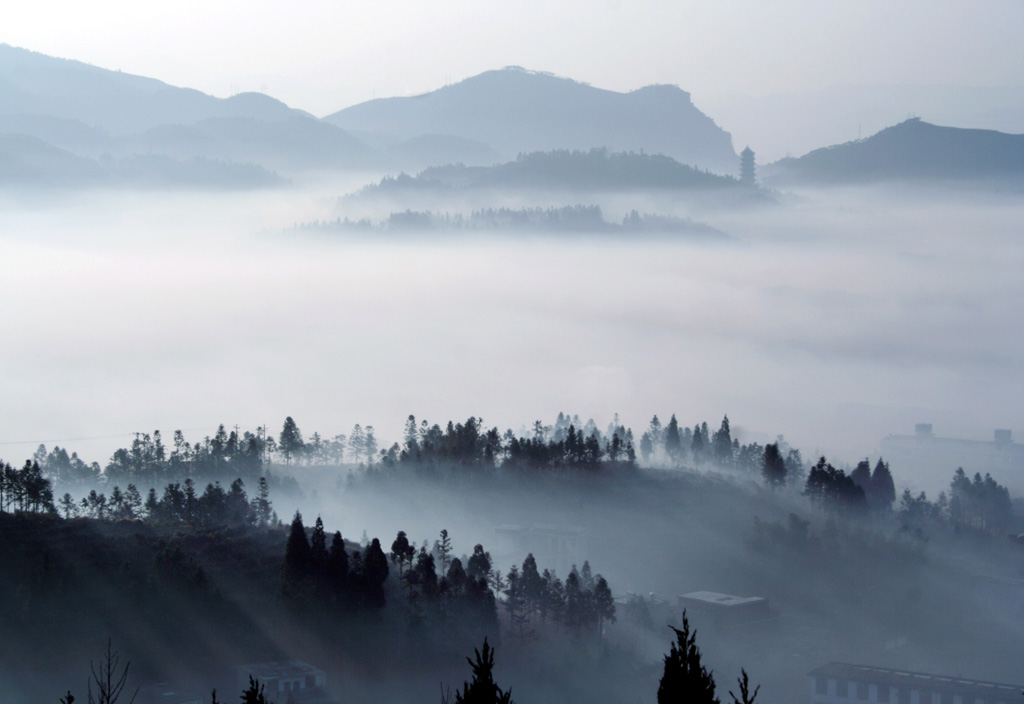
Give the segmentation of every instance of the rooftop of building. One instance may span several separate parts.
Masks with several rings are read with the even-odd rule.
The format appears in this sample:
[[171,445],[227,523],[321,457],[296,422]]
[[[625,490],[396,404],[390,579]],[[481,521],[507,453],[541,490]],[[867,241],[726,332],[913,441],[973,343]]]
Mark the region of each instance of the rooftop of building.
[[913,687],[984,698],[1008,703],[1019,699],[1024,685],[1015,685],[885,668],[836,662],[832,662],[810,671],[809,676],[851,680],[898,687]]
[[733,607],[748,604],[764,602],[765,597],[744,597],[708,591],[698,591],[678,596],[681,599],[688,599],[698,601],[717,606]]

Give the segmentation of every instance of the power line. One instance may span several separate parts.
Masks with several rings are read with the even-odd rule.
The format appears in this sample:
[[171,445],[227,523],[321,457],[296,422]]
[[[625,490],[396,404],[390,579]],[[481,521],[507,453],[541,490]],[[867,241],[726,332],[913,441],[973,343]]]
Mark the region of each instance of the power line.
[[[15,445],[34,445],[50,443],[56,443],[79,442],[94,440],[109,439],[134,435],[139,436],[139,432],[123,432],[121,433],[97,436],[57,439],[32,440],[14,441],[0,441],[0,446]],[[193,432],[209,430],[209,426],[184,429],[175,429],[184,432]]]

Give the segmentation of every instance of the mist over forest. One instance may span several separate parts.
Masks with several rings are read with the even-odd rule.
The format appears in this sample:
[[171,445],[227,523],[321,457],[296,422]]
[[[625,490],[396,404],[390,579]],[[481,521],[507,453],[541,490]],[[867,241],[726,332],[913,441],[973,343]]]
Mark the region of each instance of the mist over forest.
[[[939,704],[962,704],[973,688],[1024,683],[1024,460],[1018,420],[1023,393],[1024,135],[910,119],[857,139],[765,164],[674,85],[619,92],[516,66],[483,73],[417,97],[379,98],[317,117],[259,93],[224,98],[0,44],[0,260],[3,264],[0,465],[0,700],[7,702],[150,702],[406,702],[712,702],[842,704],[852,700],[912,704],[933,690]],[[899,676],[940,678],[912,696]]]

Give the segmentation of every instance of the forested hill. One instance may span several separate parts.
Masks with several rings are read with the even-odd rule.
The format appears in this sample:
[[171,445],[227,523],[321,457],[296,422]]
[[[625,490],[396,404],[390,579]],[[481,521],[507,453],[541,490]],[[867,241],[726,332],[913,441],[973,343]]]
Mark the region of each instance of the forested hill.
[[386,179],[362,190],[361,195],[429,191],[460,190],[516,192],[556,189],[571,192],[606,192],[648,189],[667,190],[729,190],[739,192],[754,192],[734,178],[721,176],[683,164],[667,156],[631,152],[618,154],[601,148],[587,151],[560,150],[523,154],[513,161],[490,167],[471,167],[456,165],[428,168],[415,177],[404,175]]
[[766,181],[777,183],[828,183],[931,179],[966,180],[1024,178],[1024,135],[1013,135],[990,130],[963,129],[939,126],[914,118],[883,130],[868,138],[816,150],[800,158],[787,158],[763,168],[762,174]]
[[328,116],[324,120],[343,129],[407,139],[428,134],[452,135],[484,143],[509,157],[524,152],[558,149],[589,149],[602,146],[614,151],[642,151],[664,154],[682,162],[726,174],[737,173],[738,163],[730,135],[694,106],[688,93],[675,86],[663,85],[649,86],[627,93],[599,89],[580,82],[511,66],[501,70],[489,71],[420,96],[379,99],[353,106]]

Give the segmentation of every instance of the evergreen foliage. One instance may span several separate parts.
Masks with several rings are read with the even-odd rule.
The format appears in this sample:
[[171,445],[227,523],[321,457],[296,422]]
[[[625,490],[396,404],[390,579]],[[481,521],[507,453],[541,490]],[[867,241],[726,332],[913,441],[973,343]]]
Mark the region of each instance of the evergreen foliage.
[[482,651],[475,648],[475,662],[471,658],[466,658],[472,669],[473,677],[471,681],[464,683],[461,691],[457,691],[455,695],[455,704],[513,704],[510,689],[504,691],[495,683],[493,675],[494,661],[494,649],[490,647],[485,637]]
[[720,704],[714,692],[716,687],[712,674],[701,662],[701,654],[696,642],[696,631],[691,631],[689,622],[684,610],[682,621],[682,629],[671,628],[677,634],[676,642],[671,644],[670,652],[664,657],[664,670],[657,693],[657,704]]
[[772,489],[776,489],[784,484],[786,479],[786,464],[780,452],[778,443],[772,443],[765,446],[763,451],[762,472],[765,480]]

